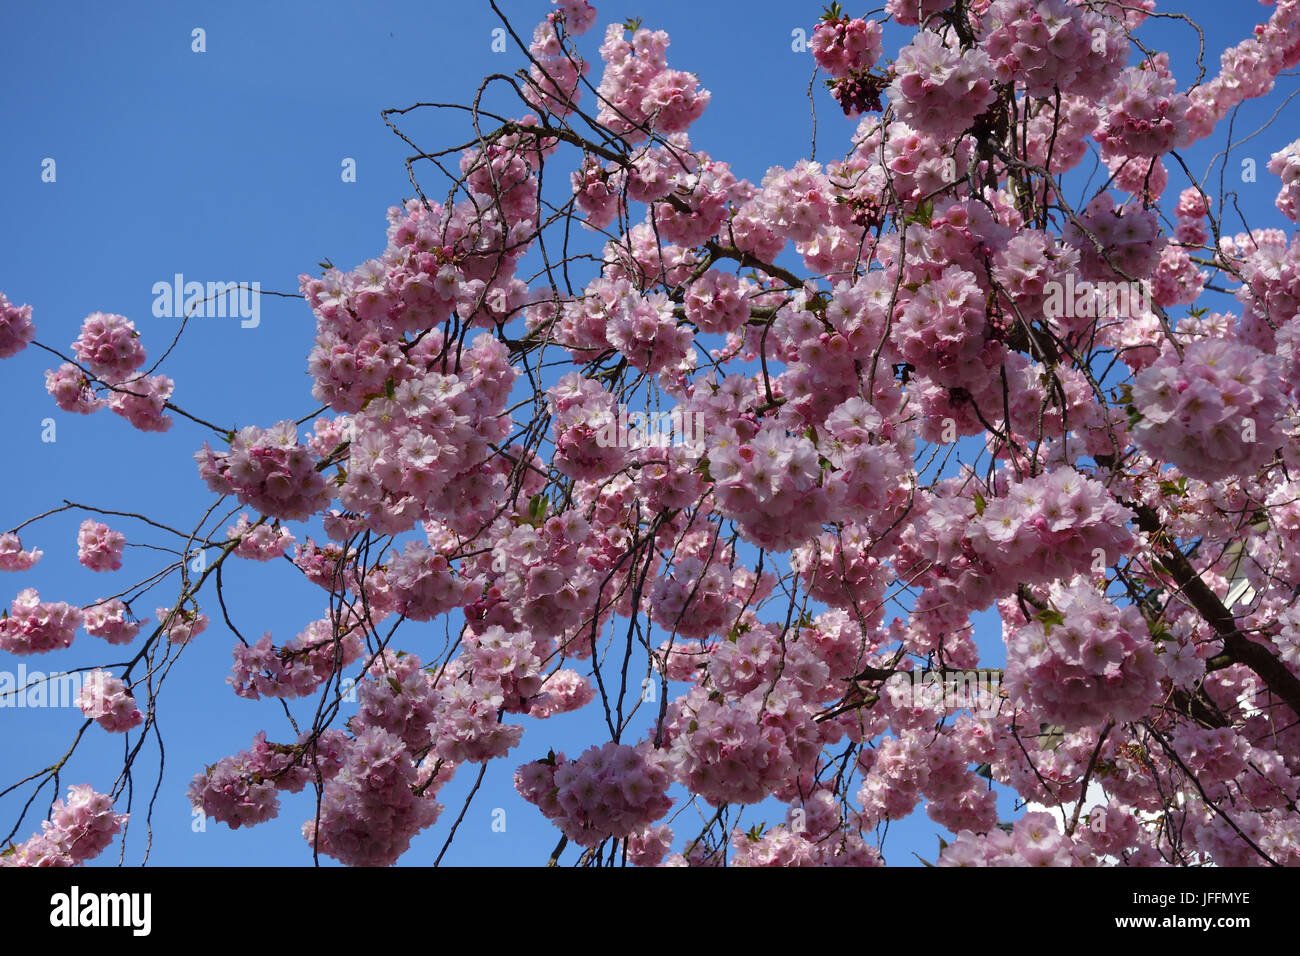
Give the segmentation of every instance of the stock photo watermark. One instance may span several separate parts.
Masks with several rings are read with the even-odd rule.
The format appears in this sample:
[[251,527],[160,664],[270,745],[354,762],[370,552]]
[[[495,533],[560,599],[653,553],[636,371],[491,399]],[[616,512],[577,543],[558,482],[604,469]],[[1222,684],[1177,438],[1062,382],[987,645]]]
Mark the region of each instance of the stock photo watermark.
[[152,894],[145,892],[98,893],[81,891],[78,885],[73,885],[67,893],[55,893],[50,900],[51,910],[49,920],[51,926],[58,928],[109,927],[130,928],[133,935],[138,937],[151,935]]
[[608,422],[596,432],[596,445],[603,448],[618,447],[632,449],[666,449],[673,445],[687,448],[696,457],[703,455],[706,449],[704,416],[702,412],[686,412],[676,408],[668,412],[629,412],[627,405],[619,405],[617,418]]
[[20,663],[16,671],[0,670],[0,708],[78,708],[78,699],[84,688],[93,695],[98,687],[102,690],[102,672],[54,672],[48,673],[37,670],[28,670],[25,664]]
[[966,710],[979,716],[986,717],[996,714],[1002,700],[1002,673],[997,670],[927,670],[898,672],[892,675],[883,688],[893,707],[934,707],[941,706],[950,711]]
[[197,317],[202,318],[240,318],[242,328],[256,328],[260,323],[260,282],[212,282],[186,281],[182,273],[176,273],[171,281],[162,280],[153,284],[152,293],[155,297],[151,312],[155,318]]
[[1067,274],[1064,283],[1054,280],[1044,283],[1045,302],[1043,307],[1046,318],[1053,319],[1060,317],[1079,318],[1103,318],[1136,317],[1151,312],[1151,288],[1149,280],[1123,281],[1076,281],[1073,274]]

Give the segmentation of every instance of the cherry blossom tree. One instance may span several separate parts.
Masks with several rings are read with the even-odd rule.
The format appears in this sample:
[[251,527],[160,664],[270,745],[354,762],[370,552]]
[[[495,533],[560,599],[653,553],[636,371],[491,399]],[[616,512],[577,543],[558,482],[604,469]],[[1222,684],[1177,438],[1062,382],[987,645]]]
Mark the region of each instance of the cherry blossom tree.
[[[1149,0],[894,0],[863,18],[830,7],[809,41],[830,95],[820,104],[859,120],[839,159],[774,166],[754,184],[692,142],[690,127],[712,104],[698,76],[670,64],[668,35],[641,23],[610,24],[594,47],[595,10],[584,0],[558,0],[528,38],[504,20],[524,67],[485,79],[471,105],[419,104],[384,114],[409,147],[413,197],[392,209],[371,261],[300,278],[317,327],[307,366],[318,414],[229,430],[193,415],[128,316],[91,313],[71,349],[35,339],[39,307],[0,300],[0,359],[37,346],[56,357],[46,388],[63,413],[119,415],[144,432],[193,428],[201,523],[191,532],[85,504],[76,556],[91,571],[114,573],[125,542],[165,534],[182,556],[158,572],[171,588],[166,607],[147,608],[133,586],[89,605],[18,587],[0,627],[5,655],[117,644],[127,663],[96,668],[77,701],[86,719],[73,747],[134,742],[109,793],[78,783],[3,863],[71,866],[99,854],[129,821],[116,807],[146,734],[169,699],[161,678],[189,642],[234,639],[230,707],[264,706],[268,730],[208,766],[187,767],[191,805],[228,827],[300,825],[308,853],[355,865],[392,865],[426,828],[457,829],[436,797],[448,780],[508,761],[517,791],[558,829],[553,857],[590,865],[882,865],[881,830],[919,810],[956,835],[937,854],[939,865],[1300,864],[1300,478],[1300,240],[1276,228],[1248,228],[1189,172],[1182,153],[1300,62],[1300,1],[1278,0],[1261,26],[1186,90],[1141,38],[1144,20],[1170,16]],[[322,591],[296,636],[242,634],[226,613],[221,569],[230,562],[286,563]],[[572,754],[521,747],[523,730],[578,709],[590,715],[591,747]],[[53,510],[0,534],[0,569],[21,577],[51,547],[39,523]],[[1271,157],[1279,213],[1300,222],[1300,140]],[[403,124],[429,109],[462,116],[467,138],[442,148],[417,143]],[[971,616],[993,608],[1001,620],[1006,665],[981,658]],[[786,805],[784,823],[744,830],[737,810],[771,799]],[[1078,205],[1069,186],[1091,153],[1109,177]],[[279,822],[280,793],[315,793],[311,819]],[[9,788],[59,788],[59,761]],[[1224,287],[1236,292],[1236,315],[1195,304]],[[886,61],[883,24],[908,28],[906,43]],[[274,719],[298,698],[307,709],[290,734]],[[1035,808],[1000,820],[999,790]],[[424,636],[432,621],[455,632],[441,651]]]

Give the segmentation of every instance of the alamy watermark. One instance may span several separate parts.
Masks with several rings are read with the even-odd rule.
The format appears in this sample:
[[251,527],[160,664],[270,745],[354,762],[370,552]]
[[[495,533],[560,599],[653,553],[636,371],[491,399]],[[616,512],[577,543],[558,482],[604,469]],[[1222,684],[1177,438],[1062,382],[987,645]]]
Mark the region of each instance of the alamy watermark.
[[92,686],[101,681],[103,672],[69,672],[45,672],[37,670],[28,671],[25,664],[20,663],[16,671],[0,670],[0,708],[69,708],[78,707],[78,699],[84,687]]
[[136,937],[149,936],[151,931],[152,894],[148,892],[81,892],[79,885],[72,885],[68,892],[55,893],[50,899],[50,925],[57,928],[110,927],[129,928]]
[[900,671],[891,676],[883,688],[892,706],[898,708],[915,706],[928,708],[942,706],[949,711],[966,710],[978,716],[987,717],[997,714],[1002,698],[1002,674],[1001,670],[986,669],[982,670],[944,670]]
[[157,318],[201,317],[205,318],[241,317],[241,328],[256,328],[260,323],[260,282],[211,282],[185,281],[183,274],[177,272],[171,281],[160,281],[153,284],[152,293],[155,297],[151,313]]
[[1110,318],[1137,317],[1151,312],[1151,288],[1149,280],[1121,281],[1075,281],[1074,275],[1067,273],[1064,283],[1054,280],[1044,283],[1045,302],[1043,308],[1046,317],[1052,319],[1064,316],[1074,318]]
[[702,456],[706,450],[704,413],[684,411],[677,407],[668,412],[629,412],[627,405],[618,405],[618,416],[597,430],[596,443],[601,448],[620,447],[635,449],[651,448],[666,449],[673,444],[686,447],[697,457]]

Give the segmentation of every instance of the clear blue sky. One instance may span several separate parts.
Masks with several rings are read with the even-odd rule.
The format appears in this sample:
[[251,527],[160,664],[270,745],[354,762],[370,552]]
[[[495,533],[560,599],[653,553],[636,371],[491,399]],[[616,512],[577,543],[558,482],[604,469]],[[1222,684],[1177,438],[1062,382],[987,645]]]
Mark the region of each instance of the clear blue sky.
[[[345,270],[383,251],[386,208],[412,193],[402,162],[410,150],[383,125],[379,110],[426,100],[468,102],[484,73],[516,70],[523,58],[490,51],[495,18],[486,3],[72,3],[56,2],[0,6],[8,75],[0,94],[6,145],[0,153],[0,287],[14,303],[32,303],[39,340],[65,352],[89,311],[119,312],[133,319],[153,360],[169,345],[179,320],[152,316],[153,284],[179,273],[195,281],[260,282],[263,291],[296,292],[298,276],[326,258]],[[192,528],[212,498],[198,479],[192,455],[209,434],[181,419],[168,434],[141,434],[106,410],[87,418],[59,413],[43,389],[43,372],[58,360],[31,347],[0,365],[5,460],[0,499],[0,532],[67,499]],[[757,184],[770,165],[790,165],[808,153],[810,55],[791,52],[791,30],[813,29],[820,3],[712,2],[599,2],[600,24],[636,16],[671,35],[670,64],[698,73],[713,102],[692,131],[693,142]],[[276,703],[241,701],[225,684],[233,641],[209,595],[212,627],[185,650],[167,681],[159,723],[167,757],[154,816],[153,863],[190,865],[308,864],[312,856],[298,829],[313,811],[310,793],[285,798],[278,821],[234,833],[215,821],[194,834],[184,788],[200,767],[247,746],[258,728],[285,740],[289,731]],[[234,427],[300,418],[314,408],[305,364],[315,321],[303,302],[263,295],[260,326],[243,329],[236,318],[194,319],[162,370],[177,382],[174,402],[203,419]],[[511,758],[493,764],[445,862],[464,864],[543,863],[559,834],[511,786],[513,768],[553,747],[573,755],[598,738],[580,714],[533,723]],[[32,572],[0,576],[0,602],[31,585],[46,599],[88,603],[135,582],[157,566],[157,554],[132,546],[122,572],[98,576],[75,562],[77,515],[65,512],[24,531],[24,541],[47,552]],[[269,629],[280,643],[325,611],[324,593],[285,568],[230,562],[227,580],[233,620],[253,638]],[[41,768],[66,748],[82,719],[76,711],[0,710],[0,787]],[[1235,185],[1254,225],[1284,225],[1271,206],[1276,183],[1262,168],[1297,126],[1290,106],[1275,127],[1233,154],[1258,160],[1259,183]],[[1270,8],[1202,1],[1170,6],[1207,26],[1211,76],[1221,47],[1247,36]],[[120,765],[122,740],[92,726],[61,780],[108,790]],[[21,659],[28,669],[59,670],[126,659],[123,653],[83,634],[68,652]],[[404,864],[432,862],[476,770],[465,767],[441,797],[448,808],[439,824],[417,839]],[[886,849],[892,863],[912,863],[911,849],[933,859],[939,827],[920,815],[892,829]],[[139,862],[145,845],[144,808],[155,783],[156,745],[150,741],[138,763],[127,863]],[[1144,28],[1150,46],[1172,48],[1180,81],[1194,78],[1195,39],[1185,25],[1167,22]],[[817,84],[818,158],[842,156],[852,127]],[[404,126],[426,148],[465,140],[463,126],[425,112]],[[549,4],[512,0],[501,5],[525,38]],[[1237,138],[1258,127],[1283,97],[1276,91],[1265,106],[1248,104],[1238,121]],[[405,649],[440,646],[440,627],[407,624]],[[169,544],[164,536],[121,518],[109,521],[135,544]],[[4,835],[30,789],[0,799]],[[996,623],[978,635],[993,665],[1002,661]],[[34,831],[52,795],[45,789],[15,839]],[[169,580],[138,607],[166,606],[177,591]],[[583,39],[597,80],[599,29]],[[1198,174],[1215,150],[1199,146],[1189,153]],[[491,832],[491,810],[507,810],[507,832]],[[57,421],[57,441],[41,442],[43,418]],[[356,160],[357,182],[341,181],[343,159]],[[206,31],[206,53],[191,52],[193,29]],[[57,181],[41,182],[44,159],[56,161]],[[885,51],[897,52],[897,35],[890,29]],[[750,812],[745,825],[776,816]],[[1171,169],[1171,193],[1185,184]],[[116,862],[117,844],[99,862]]]

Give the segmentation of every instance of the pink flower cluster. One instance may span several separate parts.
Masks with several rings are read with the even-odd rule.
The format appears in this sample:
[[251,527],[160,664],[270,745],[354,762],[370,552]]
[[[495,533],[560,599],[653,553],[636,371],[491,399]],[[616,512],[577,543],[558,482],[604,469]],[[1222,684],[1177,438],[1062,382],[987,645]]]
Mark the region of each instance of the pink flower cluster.
[[941,140],[954,140],[967,130],[973,122],[995,99],[993,66],[987,53],[978,48],[963,50],[934,32],[921,31],[900,52],[894,66],[895,78],[889,88],[889,97],[901,120],[913,128]]
[[358,684],[358,713],[351,723],[352,730],[359,735],[364,730],[379,729],[398,737],[413,754],[429,748],[438,702],[438,693],[433,684],[432,675],[425,670],[419,656],[385,651],[372,662],[363,681]]
[[[146,356],[133,323],[122,316],[96,312],[87,317],[72,348],[96,378],[112,387],[107,403],[113,412],[125,418],[137,429],[148,432],[166,432],[174,421],[164,411],[175,384],[165,374],[131,379],[131,374],[145,362]],[[46,388],[60,409],[79,414],[89,414],[106,405],[105,400],[94,395],[90,378],[74,364],[65,362],[56,369],[46,371]]]
[[529,716],[544,719],[558,714],[571,712],[581,709],[593,700],[596,692],[589,681],[572,669],[563,668],[553,672],[544,680],[541,693],[532,699],[528,712]]
[[714,494],[724,512],[740,525],[742,536],[760,546],[777,550],[786,550],[818,532],[826,513],[826,494],[818,485],[822,474],[817,449],[807,437],[790,435],[768,421],[749,441],[729,440],[723,428],[712,436],[708,450],[709,468],[714,480]]
[[[509,631],[527,630],[536,637],[554,637],[588,619],[599,603],[607,606],[618,588],[617,580],[606,582],[607,573],[617,565],[616,542],[612,535],[592,533],[592,526],[577,509],[547,519],[539,528],[530,523],[502,524],[496,531],[491,553],[480,558],[475,568],[486,587],[482,598],[467,608],[467,615],[479,630],[496,624]],[[568,653],[583,656],[581,646],[570,646]]]
[[133,322],[120,315],[94,312],[84,320],[79,336],[72,346],[77,357],[96,377],[110,384],[118,384],[124,381],[146,361],[146,355]]
[[27,346],[34,338],[35,330],[31,321],[32,307],[28,305],[16,306],[11,303],[4,294],[0,292],[0,359],[11,357]]
[[621,839],[643,831],[667,812],[673,802],[666,794],[670,779],[663,756],[644,742],[636,747],[610,742],[600,747],[591,746],[577,760],[569,761],[562,752],[519,767],[515,773],[515,788],[525,799],[539,807],[547,818],[555,821],[562,832],[577,845],[591,847],[610,837]]
[[438,758],[455,763],[483,763],[504,756],[519,743],[524,729],[520,726],[502,723],[499,716],[506,700],[500,684],[489,677],[475,680],[463,675],[441,691],[436,713],[435,753]]
[[[309,363],[316,378],[315,393],[337,410],[353,413],[346,428],[353,437],[345,459],[346,474],[336,492],[342,506],[360,516],[359,525],[388,535],[408,530],[419,520],[438,514],[466,533],[487,523],[496,496],[504,491],[508,462],[488,463],[491,443],[503,441],[510,434],[511,420],[502,410],[518,371],[510,366],[508,348],[494,336],[481,333],[470,346],[445,349],[441,331],[434,329],[420,337],[418,344],[403,344],[408,322],[393,318],[407,315],[404,300],[395,299],[368,318],[354,317],[348,286],[359,278],[338,275],[320,281],[302,277],[302,285],[318,317],[318,345]],[[495,324],[518,305],[519,287],[501,282],[501,272],[513,267],[499,257],[489,262],[480,261],[488,252],[465,252],[454,267],[439,268],[434,253],[422,251],[438,234],[461,243],[468,234],[470,210],[458,206],[442,226],[417,202],[402,210],[391,210],[390,247],[385,254],[409,280],[413,269],[424,275],[435,269],[462,310],[477,324]],[[454,246],[437,246],[438,256],[455,256]],[[409,320],[424,329],[429,319]],[[356,349],[365,360],[349,358]],[[335,360],[325,353],[342,350]],[[321,490],[321,505],[329,499]]]
[[1180,193],[1175,212],[1177,222],[1174,233],[1174,240],[1185,245],[1198,246],[1208,242],[1209,233],[1204,220],[1209,213],[1207,197],[1203,190],[1191,185]]
[[1027,96],[1050,98],[1058,87],[1061,93],[1101,99],[1111,88],[1127,57],[1129,44],[1120,22],[1061,0],[995,0],[982,16],[980,46],[992,60],[998,81],[1023,83]]
[[12,601],[9,616],[0,619],[0,649],[16,655],[43,653],[71,646],[77,628],[82,625],[84,618],[81,609],[63,602],[42,602],[36,589],[28,588],[21,591]]
[[734,701],[711,699],[707,689],[696,685],[669,706],[664,740],[673,777],[712,805],[756,803],[773,794],[779,796],[797,794],[801,780],[810,773],[822,744],[820,730],[801,698],[774,688],[769,694],[759,686]]
[[[418,795],[419,773],[402,739],[375,726],[362,732],[347,748],[341,769],[326,784],[320,805],[319,824],[314,818],[304,823],[302,833],[311,846],[349,866],[390,866],[409,848],[412,837],[436,822],[444,806],[432,798],[438,786],[430,786]],[[438,785],[446,781],[440,772],[433,780]]]
[[1300,64],[1300,7],[1292,0],[1279,0],[1268,22],[1255,28],[1254,34],[1220,54],[1220,73],[1206,83],[1199,84],[1189,95],[1191,102],[1187,117],[1195,140],[1209,136],[1216,124],[1245,99],[1263,96],[1273,89],[1275,76]]
[[1072,585],[1053,585],[1049,609],[1017,625],[1015,612],[1008,606],[1003,614],[1008,660],[1003,686],[1011,699],[1027,709],[1036,719],[1074,729],[1100,723],[1111,717],[1118,721],[1139,720],[1157,700],[1164,672],[1140,611],[1135,606],[1117,607],[1088,583],[1077,580]]
[[529,631],[508,631],[497,624],[477,634],[471,632],[465,636],[464,661],[474,675],[475,681],[482,683],[490,681],[498,685],[502,693],[502,706],[509,712],[524,712],[529,709],[531,701],[539,695],[544,679],[541,672],[542,659],[549,656],[550,641]]
[[1128,67],[1120,76],[1118,84],[1102,106],[1102,120],[1093,137],[1101,144],[1103,156],[1160,156],[1189,142],[1189,127],[1186,116],[1190,103],[1186,95],[1176,92],[1177,85],[1174,77],[1165,70],[1143,64],[1142,68]]
[[664,135],[684,131],[700,116],[710,100],[710,92],[699,89],[697,78],[692,74],[668,68],[665,53],[669,43],[668,35],[664,31],[636,30],[630,42],[624,38],[625,28],[620,24],[610,24],[599,52],[606,66],[597,91],[602,106],[596,120],[630,143],[640,142],[651,129]]
[[557,9],[551,16],[562,15],[565,28],[568,33],[575,36],[585,33],[595,24],[597,13],[596,9],[586,0],[551,0]]
[[310,622],[306,629],[282,648],[275,648],[269,631],[254,645],[236,644],[233,651],[234,663],[231,676],[227,678],[237,695],[250,699],[265,697],[293,698],[308,695],[343,667],[358,659],[364,649],[359,629],[354,629],[335,638],[335,628],[329,618]]
[[964,743],[955,732],[938,733],[906,729],[898,737],[885,739],[875,750],[865,749],[859,754],[859,765],[865,774],[858,795],[864,822],[881,822],[900,819],[911,813],[923,795],[931,799],[926,811],[933,820],[955,831],[964,828],[981,831],[991,829],[997,820],[995,795],[968,767],[972,757]]
[[97,398],[92,391],[90,380],[83,371],[71,363],[63,363],[55,370],[48,370],[45,374],[46,389],[60,409],[68,412],[80,414],[89,414],[99,409],[105,404],[104,400]]
[[815,29],[810,46],[817,64],[833,77],[827,84],[847,117],[881,109],[880,94],[885,82],[869,73],[883,52],[882,27],[877,21],[860,18],[832,18],[824,16]]
[[174,419],[164,413],[165,406],[174,389],[174,382],[165,375],[155,375],[131,381],[116,388],[109,399],[109,407],[115,413],[125,418],[137,429],[148,432],[166,432],[172,426]]
[[836,79],[873,67],[883,52],[882,30],[879,22],[862,18],[850,18],[845,17],[832,20],[822,19],[814,30],[810,45],[815,60],[820,67]]
[[716,270],[710,270],[689,286],[684,301],[687,318],[705,333],[725,333],[734,331],[744,325],[750,314],[749,298],[757,291],[757,287],[749,280]]
[[135,700],[124,682],[107,671],[97,669],[89,672],[77,698],[77,704],[83,715],[95,721],[108,732],[124,732],[137,726],[144,720]]
[[1004,308],[1011,316],[1031,322],[1041,315],[1071,331],[1080,331],[1092,325],[1096,318],[1076,316],[1074,309],[1059,308],[1056,315],[1046,314],[1045,306],[1050,295],[1049,283],[1055,283],[1056,288],[1065,289],[1068,274],[1078,272],[1079,258],[1077,250],[1042,231],[1026,229],[1011,237],[993,259],[992,277],[1004,292]]
[[530,83],[524,89],[524,99],[539,112],[545,110],[561,117],[568,115],[576,105],[581,95],[579,80],[589,72],[590,64],[565,50],[562,44],[555,14],[550,14],[547,19],[536,25],[529,51],[534,61],[529,68]]
[[824,224],[830,220],[832,199],[834,191],[820,163],[801,160],[789,171],[779,166],[771,167],[762,180],[762,189],[744,209],[751,214],[761,218],[765,228],[782,238],[801,243],[809,242],[814,239]]
[[689,357],[693,339],[692,331],[687,327],[678,326],[672,310],[672,305],[664,293],[658,292],[645,296],[630,291],[619,303],[610,318],[606,331],[608,342],[620,351],[630,364],[651,374],[655,374],[683,363]]
[[887,13],[891,15],[898,24],[906,26],[919,26],[952,6],[954,0],[886,0],[885,9]]
[[466,581],[455,573],[447,558],[452,549],[440,550],[418,541],[407,541],[402,551],[391,553],[387,566],[374,573],[372,602],[381,611],[398,613],[412,620],[428,621],[468,602],[470,592]]
[[938,866],[1028,866],[1053,867],[1081,865],[1088,855],[1086,850],[1077,849],[1063,833],[1054,817],[1047,812],[1030,812],[1016,821],[1010,834],[994,827],[985,835],[978,835],[970,830],[962,830],[940,854]]
[[1296,140],[1271,156],[1268,166],[1268,170],[1282,179],[1282,187],[1275,200],[1275,205],[1286,217],[1294,222],[1300,223],[1300,140]]
[[70,785],[66,801],[56,800],[52,806],[50,819],[42,821],[42,831],[16,847],[13,853],[0,857],[0,866],[53,866],[66,867],[79,865],[100,854],[128,820],[129,814],[114,814],[112,797],[94,792],[91,785]]
[[[967,136],[950,142],[921,132],[902,122],[868,125],[864,122],[856,136],[857,155],[845,169],[832,172],[836,179],[846,179],[853,185],[842,198],[848,201],[837,205],[857,206],[855,224],[869,225],[883,217],[882,206],[888,192],[887,179],[901,202],[910,207],[966,178],[973,152],[973,139]],[[869,273],[868,280],[881,273]]]
[[229,452],[214,452],[207,443],[194,456],[200,467],[200,475],[211,490],[219,494],[235,494],[241,503],[252,506],[268,516],[285,519],[304,520],[328,506],[331,496],[325,478],[316,468],[316,458],[307,447],[298,442],[295,424],[290,421],[283,421],[268,430],[249,425],[239,431],[232,442]]
[[15,533],[0,534],[0,571],[25,571],[34,566],[39,560],[43,552],[37,549],[24,550],[19,536]]
[[194,777],[186,793],[194,808],[234,829],[258,824],[276,816],[279,810],[278,791],[298,792],[316,780],[317,770],[326,782],[337,773],[349,742],[346,734],[337,730],[325,730],[313,744],[304,739],[297,748],[267,743],[265,732],[257,733],[250,749],[223,758]]
[[246,515],[241,513],[235,525],[228,529],[227,535],[228,539],[240,539],[232,554],[238,557],[263,562],[271,561],[286,554],[296,543],[294,536],[276,522],[272,524],[261,523],[254,528]]
[[124,534],[110,529],[107,525],[89,518],[81,523],[78,535],[78,562],[93,571],[118,571],[122,565],[122,551],[126,540]]
[[1292,236],[1289,242],[1282,230],[1255,230],[1249,234],[1222,237],[1220,244],[1228,264],[1238,269],[1243,282],[1235,295],[1248,310],[1242,315],[1237,332],[1242,341],[1266,353],[1274,350],[1275,331],[1300,312],[1300,237]]
[[724,631],[736,621],[742,608],[754,590],[752,573],[742,568],[735,575],[717,555],[710,557],[706,545],[701,555],[690,553],[690,547],[674,562],[671,570],[654,582],[650,596],[650,615],[665,631],[689,638],[704,638]]
[[1134,518],[1131,512],[1119,504],[1099,481],[1081,475],[1066,465],[1020,482],[1009,481],[1002,492],[988,500],[981,515],[973,521],[967,533],[976,551],[997,571],[1005,589],[1017,583],[1033,584],[1071,578],[1076,573],[1086,573],[1101,562],[1107,566],[1132,550],[1138,540],[1126,524]]
[[1134,206],[1116,207],[1110,192],[1103,192],[1090,202],[1076,225],[1072,220],[1062,231],[1064,239],[1078,248],[1083,278],[1090,280],[1138,280],[1151,276],[1166,240],[1161,236],[1155,211]]
[[120,599],[114,598],[86,607],[84,611],[84,629],[92,636],[106,640],[109,644],[116,645],[130,643],[138,633],[142,625],[147,619],[140,621],[127,621],[129,610]]
[[157,607],[155,613],[164,633],[173,644],[186,644],[194,637],[206,630],[209,623],[209,617],[200,611],[197,606],[189,607],[182,606],[172,609]]
[[556,449],[553,463],[563,473],[579,480],[597,480],[610,476],[623,467],[629,458],[627,437],[622,435],[614,396],[599,383],[576,372],[569,372],[548,393],[552,410]]
[[1142,417],[1131,430],[1136,441],[1151,454],[1177,465],[1185,474],[1208,482],[1251,473],[1273,458],[1274,452],[1284,441],[1277,422],[1286,405],[1279,377],[1279,360],[1245,344],[1221,339],[1194,342],[1186,347],[1181,358],[1172,349],[1134,379],[1131,399]]
[[947,388],[965,388],[973,393],[981,392],[988,386],[990,367],[996,367],[1002,351],[996,343],[989,342],[984,293],[977,284],[975,276],[956,265],[946,267],[937,279],[922,286],[908,303],[893,329],[894,340],[902,357],[916,367],[917,371]]

